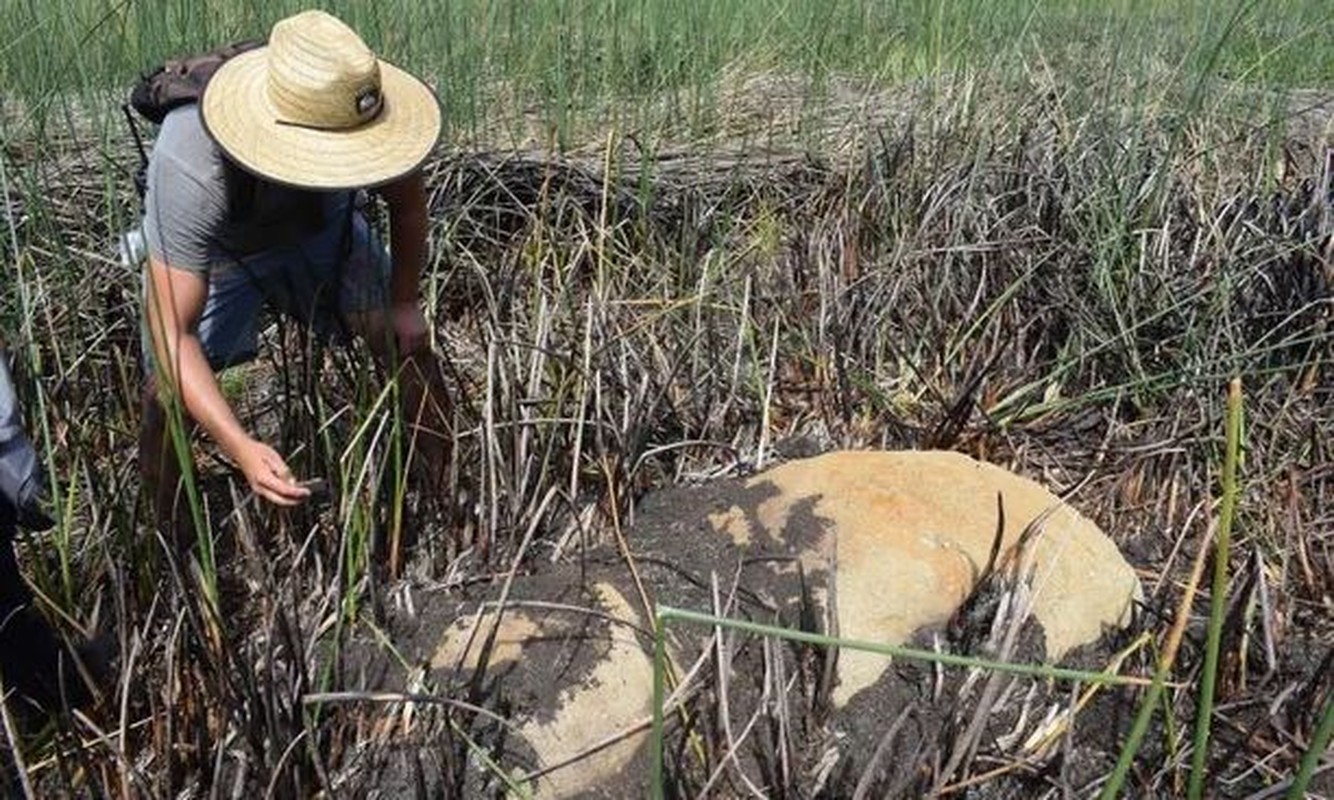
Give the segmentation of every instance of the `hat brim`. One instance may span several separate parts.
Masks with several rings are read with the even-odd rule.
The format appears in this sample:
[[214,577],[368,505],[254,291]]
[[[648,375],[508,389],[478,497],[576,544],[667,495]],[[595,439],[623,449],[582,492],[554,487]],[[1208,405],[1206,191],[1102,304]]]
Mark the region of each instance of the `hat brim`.
[[431,153],[440,135],[441,112],[437,96],[423,81],[383,60],[379,61],[383,108],[373,120],[348,130],[323,130],[281,123],[267,95],[267,47],[237,55],[222,65],[210,80],[199,105],[206,130],[230,158],[249,171],[275,182],[307,189],[332,190],[379,186],[417,170]]

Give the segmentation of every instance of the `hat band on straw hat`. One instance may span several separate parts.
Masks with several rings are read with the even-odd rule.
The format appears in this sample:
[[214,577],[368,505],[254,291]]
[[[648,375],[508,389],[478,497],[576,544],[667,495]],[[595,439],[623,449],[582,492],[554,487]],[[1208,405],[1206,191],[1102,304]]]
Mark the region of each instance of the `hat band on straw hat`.
[[344,121],[323,123],[312,120],[302,120],[286,118],[280,114],[273,119],[279,125],[329,131],[351,130],[375,120],[384,108],[385,102],[382,92],[375,86],[368,86],[357,92],[355,99],[356,107],[356,119],[349,123]]

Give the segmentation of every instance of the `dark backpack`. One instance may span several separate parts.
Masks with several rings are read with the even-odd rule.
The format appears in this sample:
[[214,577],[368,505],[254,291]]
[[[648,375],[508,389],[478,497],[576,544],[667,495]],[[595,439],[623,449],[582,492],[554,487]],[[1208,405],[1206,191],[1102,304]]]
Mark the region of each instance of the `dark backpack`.
[[221,65],[233,57],[264,45],[264,40],[249,40],[230,44],[208,52],[171,60],[151,72],[144,74],[131,90],[128,104],[144,118],[156,124],[161,124],[167,114],[175,108],[198,101],[212,76]]
[[144,73],[131,89],[128,102],[122,106],[140,156],[140,166],[133,179],[140,198],[144,196],[146,184],[147,153],[133,117],[130,113],[131,108],[143,118],[159,126],[171,110],[199,101],[212,76],[223,63],[235,56],[261,46],[266,42],[260,39],[232,43],[207,52],[170,60],[150,72]]

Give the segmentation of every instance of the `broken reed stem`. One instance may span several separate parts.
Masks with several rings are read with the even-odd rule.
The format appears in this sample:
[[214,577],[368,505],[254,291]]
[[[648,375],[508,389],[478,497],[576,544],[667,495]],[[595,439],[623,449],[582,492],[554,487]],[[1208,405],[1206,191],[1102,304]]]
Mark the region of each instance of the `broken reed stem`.
[[303,694],[300,699],[303,706],[331,704],[420,704],[445,706],[484,717],[504,727],[512,733],[519,729],[511,719],[483,707],[461,700],[444,696],[417,692],[355,691],[329,691]]
[[[911,716],[917,712],[917,705],[915,701],[910,701],[905,705],[878,743],[868,763],[854,789],[852,800],[864,800],[868,795],[885,758],[903,726]],[[1021,766],[1026,762],[1020,761]]]
[[650,739],[650,797],[654,800],[662,800],[664,796],[663,769],[663,743],[666,647],[665,642],[666,619],[663,613],[663,607],[659,606],[658,611],[654,618],[654,656],[652,681],[653,697],[652,731]]
[[1237,489],[1236,478],[1243,411],[1240,377],[1233,377],[1228,386],[1224,461],[1221,482],[1222,495],[1214,563],[1205,657],[1193,745],[1192,765],[1187,795],[1191,800],[1202,797],[1223,620],[1225,615],[1231,530],[1235,514]]
[[769,445],[770,435],[770,427],[775,385],[777,381],[777,353],[780,329],[779,320],[775,317],[768,362],[769,368],[768,379],[765,386],[763,403],[761,414],[760,433],[755,461],[756,471],[762,471],[766,464],[766,451]]
[[10,696],[8,688],[4,685],[3,676],[0,676],[0,714],[14,767],[25,799],[37,797],[33,792],[27,766],[22,755],[21,741],[11,714],[8,701]]
[[449,725],[454,734],[459,736],[464,742],[469,751],[476,757],[486,770],[498,778],[505,786],[507,790],[506,796],[513,797],[527,798],[532,796],[525,786],[519,783],[502,767],[494,761],[489,752],[478,744],[456,720],[449,718]]
[[[742,738],[736,737],[732,729],[728,672],[731,667],[728,640],[721,628],[715,627],[713,649],[716,655],[717,687],[718,694],[717,699],[719,723],[725,737],[726,750],[715,774],[720,776],[729,763],[735,766],[739,780],[753,796],[764,799],[764,794],[746,775],[736,755],[742,741],[752,728],[761,713],[758,708],[743,730]],[[722,604],[718,587],[717,572],[710,574],[713,614],[723,616],[726,612]],[[734,583],[733,598],[736,587]],[[715,776],[711,776],[711,784]]]
[[1201,539],[1174,622],[1166,637],[1149,692],[1142,702],[1126,741],[1122,748],[1117,764],[1099,796],[1100,800],[1110,800],[1118,795],[1141,744],[1165,686],[1167,676],[1172,668],[1183,637],[1198,588],[1211,538],[1207,533]]
[[[1070,711],[1045,730],[1040,730],[1029,737],[1024,746],[1025,760],[1040,762],[1042,756],[1046,756],[1058,737],[1066,743],[1073,732],[1075,719],[1104,687],[1094,685],[1076,693],[1077,697],[1071,704]],[[1150,644],[1153,636],[1147,631],[1142,633],[1134,641],[1114,655],[1108,665],[1103,671],[1110,674],[1118,672],[1127,659]]]

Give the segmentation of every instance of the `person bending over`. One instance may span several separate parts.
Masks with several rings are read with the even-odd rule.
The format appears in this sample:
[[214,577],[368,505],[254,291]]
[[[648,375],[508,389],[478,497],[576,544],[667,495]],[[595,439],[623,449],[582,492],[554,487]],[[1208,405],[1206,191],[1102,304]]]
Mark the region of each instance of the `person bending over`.
[[[323,336],[361,335],[390,375],[399,375],[408,421],[417,425],[415,449],[436,477],[448,457],[447,406],[419,297],[419,282],[427,254],[428,213],[422,166],[440,136],[441,112],[435,93],[421,80],[377,57],[351,28],[326,12],[308,11],[276,22],[265,45],[229,59],[212,77],[199,101],[173,110],[164,120],[149,158],[143,231],[147,252],[143,305],[149,377],[145,385],[139,462],[162,528],[169,524],[179,547],[188,512],[177,506],[181,469],[169,432],[197,423],[244,475],[254,493],[277,506],[297,506],[311,494],[280,453],[243,427],[220,388],[215,372],[255,357],[259,314],[266,302]],[[355,199],[359,188],[378,192],[389,211],[389,252],[381,245]],[[173,399],[186,411],[185,426],[168,425]]]

